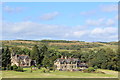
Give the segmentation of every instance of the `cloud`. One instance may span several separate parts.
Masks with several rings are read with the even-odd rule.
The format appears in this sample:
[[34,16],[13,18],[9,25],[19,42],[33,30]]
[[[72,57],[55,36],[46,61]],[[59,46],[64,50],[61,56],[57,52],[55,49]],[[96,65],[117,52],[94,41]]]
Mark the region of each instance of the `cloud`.
[[41,20],[51,20],[58,16],[59,14],[59,12],[53,12],[51,13],[47,13],[41,16],[40,17]]
[[20,22],[12,23],[4,22],[3,25],[4,26],[3,29],[3,39],[16,39],[20,38],[21,39],[30,39],[34,40],[39,39],[58,39],[75,40],[93,40],[94,38],[98,40],[100,39],[104,40],[108,39],[111,40],[116,39],[117,33],[117,28],[113,27],[97,28],[89,29],[89,27],[79,26],[70,26],[58,25],[48,24],[44,24],[28,21],[24,21],[26,22]]
[[86,24],[89,26],[93,26],[98,27],[99,26],[100,27],[105,26],[103,27],[108,27],[117,25],[115,17],[113,20],[113,18],[109,19],[104,18],[101,18],[97,19],[93,19],[95,20],[91,19],[86,20]]
[[4,22],[3,25],[3,36],[8,38],[10,37],[14,38],[18,38],[19,36],[19,38],[23,37],[23,39],[26,38],[31,38],[33,39],[37,37],[37,39],[49,38],[53,39],[57,38],[62,39],[78,39],[86,34],[87,31],[85,30],[84,32],[84,28],[81,28],[84,26],[70,26],[58,25],[46,24],[42,24],[34,22],[28,21],[23,22],[12,23]]
[[25,9],[22,7],[13,7],[7,6],[3,6],[3,10],[6,12],[11,13],[17,13],[23,11]]
[[113,4],[112,4],[110,5],[101,5],[100,7],[101,11],[106,12],[113,12],[118,11],[118,5],[116,4],[117,5]]
[[73,35],[77,37],[80,37],[85,35],[86,33],[87,35],[87,31],[76,31],[72,33],[74,34]]
[[94,10],[90,10],[92,11],[86,11],[80,12],[80,15],[89,16],[90,16],[96,13],[96,11]]
[[[10,23],[4,23],[3,26],[4,26],[3,29],[4,34],[6,35],[10,34],[11,36],[16,34],[17,36],[17,34],[25,36],[38,36],[43,37],[43,36],[45,37],[52,36],[50,37],[55,36],[55,37],[58,36],[58,37],[62,35],[63,37],[64,33],[64,32],[66,29],[67,30],[65,26],[60,25],[56,25],[42,24],[29,21],[25,21],[25,22]],[[63,28],[65,29],[64,31],[63,30]]]
[[86,20],[86,24],[92,26],[97,26],[102,25],[105,20],[105,18],[101,18],[97,20],[94,20],[90,19]]
[[118,33],[118,29],[114,27],[107,27],[105,28],[96,28],[92,30],[90,36],[93,37],[97,38],[101,38],[105,39],[103,38],[109,39],[113,38],[113,39],[117,36],[115,35],[119,36],[117,35]]
[[97,28],[93,29],[92,34],[102,34],[109,33],[113,33],[117,32],[117,28],[112,27],[109,27],[105,28]]
[[109,19],[106,21],[106,25],[109,26],[116,24],[114,23],[116,22],[112,19]]

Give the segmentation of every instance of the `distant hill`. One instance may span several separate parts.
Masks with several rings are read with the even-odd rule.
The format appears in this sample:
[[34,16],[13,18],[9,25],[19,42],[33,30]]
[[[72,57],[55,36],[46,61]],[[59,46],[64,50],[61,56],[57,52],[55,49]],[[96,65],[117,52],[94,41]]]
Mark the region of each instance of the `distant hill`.
[[104,48],[108,48],[117,49],[118,47],[118,42],[91,42],[77,41],[73,41],[59,40],[43,40],[39,41],[29,40],[5,40],[1,41],[2,43],[1,47],[2,46],[3,47],[7,46],[12,47],[17,46],[18,47],[31,49],[34,45],[39,45],[40,46],[44,44],[45,44],[49,47],[47,48],[52,48],[62,51],[63,50],[67,51],[70,50],[68,51],[73,50],[88,49]]

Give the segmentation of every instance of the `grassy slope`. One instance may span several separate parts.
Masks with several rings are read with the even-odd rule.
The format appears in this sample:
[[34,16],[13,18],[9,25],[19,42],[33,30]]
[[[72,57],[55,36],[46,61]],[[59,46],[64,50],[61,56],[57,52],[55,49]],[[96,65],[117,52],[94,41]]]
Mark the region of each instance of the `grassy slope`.
[[23,72],[19,72],[13,71],[3,71],[3,73],[2,77],[5,78],[117,78],[118,76],[118,72],[109,70],[105,70],[99,69],[101,71],[105,72],[105,74],[97,73],[89,73],[75,72],[60,71],[55,72],[45,73],[40,73],[40,71],[39,70],[35,71],[32,72],[34,73],[30,73],[30,69],[28,68],[23,69],[27,71]]
[[[13,40],[9,41],[2,41],[2,42],[4,45],[15,46],[23,48],[27,48],[31,49],[35,44],[38,45],[43,44],[39,41],[20,41],[16,40]],[[90,44],[88,45],[95,44],[99,44],[104,46],[90,48],[88,49],[93,49],[104,48],[108,48],[117,49],[118,47],[118,45],[112,45],[104,43],[94,42],[95,43],[89,42],[78,42],[74,43],[48,43],[48,45],[62,45],[66,46],[75,45],[83,45]],[[74,51],[72,50],[58,49],[61,51]],[[111,43],[113,43],[112,41]],[[114,43],[116,43],[115,41]],[[0,42],[1,42],[1,41],[0,40]],[[21,43],[22,43],[22,44],[21,45]],[[85,49],[85,48],[84,47],[84,49]]]

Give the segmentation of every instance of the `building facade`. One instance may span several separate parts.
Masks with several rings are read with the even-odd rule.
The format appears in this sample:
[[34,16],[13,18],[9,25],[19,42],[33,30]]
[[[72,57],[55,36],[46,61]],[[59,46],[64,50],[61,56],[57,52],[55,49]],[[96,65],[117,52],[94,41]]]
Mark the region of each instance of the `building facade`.
[[79,59],[77,58],[69,58],[65,57],[65,58],[62,57],[57,59],[54,61],[54,64],[57,70],[63,71],[67,71],[67,70],[71,71],[75,71],[82,70],[87,68],[87,65],[85,63],[81,63]]
[[12,66],[15,65],[22,67],[26,67],[31,66],[31,61],[32,61],[28,55],[20,55],[14,54],[16,55],[11,55],[11,64]]

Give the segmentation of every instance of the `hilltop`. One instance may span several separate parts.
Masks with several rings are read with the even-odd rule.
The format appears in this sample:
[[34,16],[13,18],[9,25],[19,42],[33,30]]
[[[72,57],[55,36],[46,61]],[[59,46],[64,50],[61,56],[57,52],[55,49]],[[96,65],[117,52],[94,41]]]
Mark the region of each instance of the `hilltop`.
[[41,45],[45,44],[49,47],[47,48],[52,48],[53,50],[53,48],[58,50],[61,51],[71,51],[78,50],[83,49],[81,50],[88,49],[93,49],[104,48],[108,48],[115,49],[115,51],[118,47],[118,42],[91,42],[77,41],[73,41],[59,40],[42,40],[38,41],[30,40],[3,40],[2,43],[2,47],[8,46],[11,47],[16,47],[25,48],[32,49],[33,46],[36,45],[42,46]]

